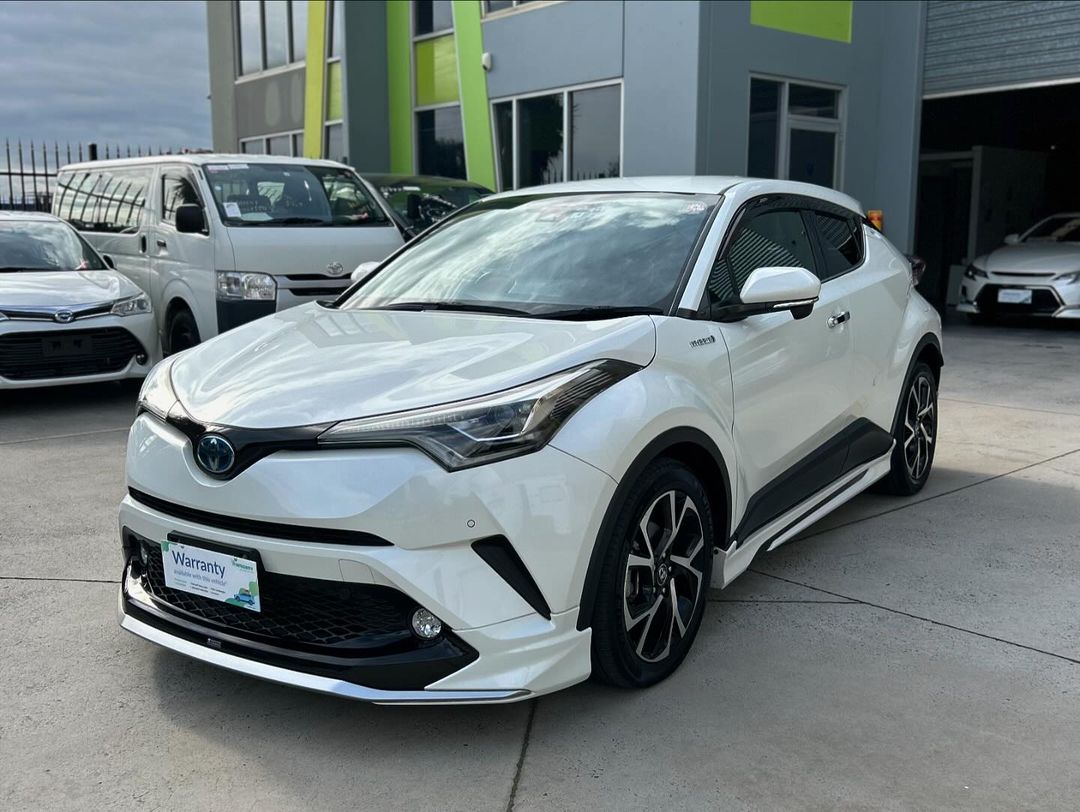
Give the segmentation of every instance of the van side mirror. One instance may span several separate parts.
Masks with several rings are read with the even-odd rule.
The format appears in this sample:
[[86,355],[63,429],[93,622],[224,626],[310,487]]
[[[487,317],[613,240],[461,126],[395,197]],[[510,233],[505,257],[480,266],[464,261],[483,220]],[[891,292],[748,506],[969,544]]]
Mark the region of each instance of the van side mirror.
[[101,257],[105,265],[110,269],[116,270],[116,268],[114,260],[112,256],[108,254],[102,254]]
[[811,313],[820,293],[821,281],[806,269],[797,267],[764,267],[753,270],[740,291],[741,304],[719,305],[714,308],[713,318],[723,321],[737,321],[749,316],[775,312],[790,311],[795,319],[805,318]]
[[1009,233],[1004,239],[1005,245],[1015,245],[1020,243],[1020,235],[1017,233]]
[[356,283],[366,281],[379,266],[380,262],[368,261],[359,264],[350,276],[352,283]]
[[206,222],[203,208],[197,204],[188,203],[178,206],[175,213],[176,230],[180,233],[200,233],[206,231]]

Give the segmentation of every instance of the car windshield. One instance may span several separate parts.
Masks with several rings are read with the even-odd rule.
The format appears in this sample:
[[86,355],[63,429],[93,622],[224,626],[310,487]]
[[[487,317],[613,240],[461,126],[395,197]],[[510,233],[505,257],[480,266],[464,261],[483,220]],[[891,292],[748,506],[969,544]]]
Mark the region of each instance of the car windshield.
[[1080,243],[1080,216],[1075,215],[1051,217],[1034,227],[1024,238],[1024,242],[1057,242]]
[[220,215],[227,226],[345,226],[382,225],[389,222],[384,212],[376,203],[355,174],[348,169],[313,165],[234,162],[206,164],[203,168]]
[[106,268],[99,256],[71,227],[59,221],[40,220],[0,220],[0,272],[90,270],[102,270]]
[[453,212],[490,194],[489,190],[476,186],[425,182],[419,179],[410,179],[398,182],[377,184],[379,191],[396,213],[412,231],[418,233],[440,221]]
[[720,198],[716,196],[656,193],[609,193],[521,196],[484,201],[455,216],[395,257],[341,305],[345,308],[453,309],[517,313],[533,316],[573,316],[575,311],[597,317],[643,312],[663,313],[668,308],[702,229]]

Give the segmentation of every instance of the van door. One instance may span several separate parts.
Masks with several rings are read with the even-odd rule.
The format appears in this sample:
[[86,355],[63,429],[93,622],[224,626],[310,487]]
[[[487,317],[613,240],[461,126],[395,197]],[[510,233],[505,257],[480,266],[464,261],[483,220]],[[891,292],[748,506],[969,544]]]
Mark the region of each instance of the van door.
[[[158,321],[165,350],[173,352],[217,334],[214,248],[210,233],[210,219],[193,173],[188,166],[168,165],[161,168],[152,207],[154,221],[150,229],[151,283],[155,305],[160,307]],[[177,231],[175,218],[177,207],[191,202],[203,207],[205,227],[201,233],[181,233]]]

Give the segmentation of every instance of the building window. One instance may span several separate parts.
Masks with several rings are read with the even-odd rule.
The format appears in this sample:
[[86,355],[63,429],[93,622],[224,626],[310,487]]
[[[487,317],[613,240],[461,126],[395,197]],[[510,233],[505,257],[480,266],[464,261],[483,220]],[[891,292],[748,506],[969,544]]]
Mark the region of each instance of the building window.
[[503,11],[522,6],[530,5],[537,0],[485,0],[484,5],[484,11],[488,14],[496,12]]
[[344,130],[342,122],[326,124],[325,133],[325,151],[324,155],[326,159],[342,162],[346,160],[344,140]]
[[843,92],[840,88],[771,79],[752,77],[750,87],[750,114],[747,174],[754,177],[777,178],[807,182],[835,188],[840,185],[843,126]]
[[328,12],[329,16],[328,58],[340,57],[343,51],[343,0],[335,0],[329,4]]
[[453,29],[453,23],[452,4],[450,0],[414,0],[413,5],[414,36],[424,36]]
[[266,154],[299,157],[303,155],[303,136],[302,131],[295,131],[241,139],[239,143],[240,152],[244,154]]
[[304,60],[306,53],[306,25],[307,5],[306,0],[241,0],[238,4],[238,27],[239,73],[245,75],[279,67]]
[[621,83],[567,89],[551,93],[498,101],[493,104],[494,132],[500,190],[505,190],[562,181],[617,177],[621,175]]
[[460,106],[454,105],[417,112],[418,169],[420,174],[460,178],[466,178],[464,142]]

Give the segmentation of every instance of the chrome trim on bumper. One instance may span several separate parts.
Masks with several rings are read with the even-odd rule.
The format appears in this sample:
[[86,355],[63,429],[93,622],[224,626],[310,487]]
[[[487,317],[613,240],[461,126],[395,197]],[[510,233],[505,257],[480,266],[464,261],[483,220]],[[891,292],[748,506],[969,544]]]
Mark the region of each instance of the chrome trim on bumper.
[[352,683],[304,673],[253,661],[224,652],[211,649],[171,635],[124,613],[122,589],[119,596],[118,615],[120,626],[133,634],[165,648],[222,668],[272,682],[345,698],[372,702],[378,704],[463,704],[508,702],[525,698],[530,692],[523,690],[460,691],[434,690],[410,691],[391,691],[369,688]]

